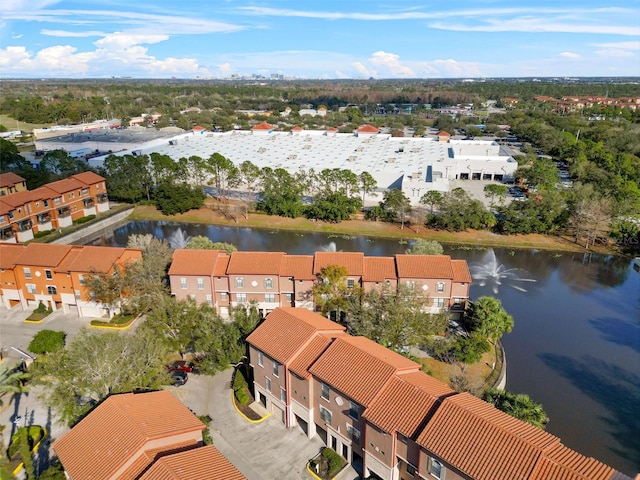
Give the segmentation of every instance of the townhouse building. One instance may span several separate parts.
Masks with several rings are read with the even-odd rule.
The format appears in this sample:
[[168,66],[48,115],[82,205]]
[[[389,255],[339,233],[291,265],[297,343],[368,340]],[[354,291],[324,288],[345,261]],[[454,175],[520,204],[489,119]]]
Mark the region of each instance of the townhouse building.
[[192,298],[199,303],[207,303],[215,307],[222,316],[228,316],[229,308],[249,302],[255,302],[262,313],[266,314],[279,307],[301,307],[313,310],[315,306],[311,293],[314,284],[322,280],[322,270],[331,265],[343,267],[348,275],[345,280],[348,288],[397,290],[400,284],[429,298],[428,308],[433,313],[449,310],[454,317],[460,317],[468,300],[471,278],[466,261],[452,259],[446,255],[397,255],[393,257],[365,257],[362,252],[317,252],[313,255],[288,255],[282,252],[233,252],[230,256],[224,251],[179,249],[174,252],[169,272],[171,292],[177,299]]
[[62,180],[49,183],[31,191],[23,190],[0,196],[0,242],[20,243],[31,241],[36,233],[48,230],[70,226],[76,220],[89,215],[93,215],[109,210],[109,205],[105,179],[94,172],[83,172]]
[[0,196],[3,196],[14,193],[27,190],[26,179],[12,172],[8,172],[4,173],[0,173]]
[[109,396],[68,432],[53,443],[53,448],[63,467],[68,479],[133,480],[158,480],[162,479],[185,480],[215,478],[230,480],[247,480],[213,445],[204,446],[202,432],[206,427],[188,408],[168,390],[144,393],[128,393]]
[[37,307],[40,302],[54,310],[61,309],[65,312],[75,312],[80,317],[93,317],[112,316],[118,312],[110,306],[104,305],[92,298],[85,285],[85,278],[96,273],[112,273],[116,267],[142,260],[142,251],[138,249],[107,247],[44,244],[32,243],[26,246],[11,244],[0,244],[0,300],[6,308],[20,307],[24,310]]
[[620,480],[629,478],[595,459],[586,457],[564,446],[558,437],[508,415],[468,393],[458,393],[420,370],[420,365],[368,339],[347,335],[340,325],[305,309],[289,307],[275,309],[247,339],[255,397],[289,428],[300,428],[310,438],[317,435],[330,447],[363,472],[364,477],[391,480],[427,479],[452,480],[538,480],[556,478],[579,480]]

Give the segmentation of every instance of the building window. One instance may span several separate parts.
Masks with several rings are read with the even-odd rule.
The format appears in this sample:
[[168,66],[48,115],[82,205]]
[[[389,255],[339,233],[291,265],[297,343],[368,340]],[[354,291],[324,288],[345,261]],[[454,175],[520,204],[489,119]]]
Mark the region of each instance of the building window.
[[81,300],[81,292],[80,290],[76,290],[74,291],[75,295],[75,299],[77,300]]
[[429,469],[429,473],[434,477],[438,479],[442,479],[442,464],[438,461],[432,458]]
[[53,278],[51,270],[45,270],[45,275],[46,279],[50,280],[53,279]]
[[279,370],[280,364],[276,361],[274,359],[273,366],[273,375],[276,377],[280,376],[279,375]]
[[5,217],[4,215],[0,215],[0,223],[4,223],[5,221]]
[[326,400],[330,400],[330,390],[328,385],[324,383],[321,383],[321,397]]
[[48,200],[44,200],[43,203],[43,207],[48,207],[49,205],[49,204]]
[[462,305],[462,299],[460,298],[454,298],[454,301],[453,306],[456,307],[461,307]]
[[330,411],[324,407],[320,405],[320,416],[321,418],[326,424],[331,425],[332,415]]
[[436,288],[436,290],[439,294],[440,293],[444,292],[445,288],[445,286],[444,282],[438,282]]
[[54,204],[57,205],[59,205],[61,200],[60,201],[60,197],[56,197],[54,200]]
[[358,404],[352,401],[350,401],[350,403],[349,416],[355,420],[359,420],[359,413]]
[[47,291],[49,295],[55,295],[57,294],[57,290],[55,286],[47,286]]
[[351,425],[348,424],[346,428],[349,437],[354,443],[359,444],[360,442],[360,438],[361,434],[360,431]]
[[236,277],[236,287],[239,288],[244,288],[244,279],[242,277],[238,277],[237,279]]
[[88,194],[88,190],[87,188],[83,188],[82,191],[82,195],[86,195]]
[[206,302],[208,305],[212,305],[212,296],[211,294],[207,294],[206,297]]
[[276,299],[275,298],[275,294],[271,293],[267,293],[269,294],[265,294],[265,302],[268,303],[275,303]]
[[270,278],[266,278],[264,281],[264,285],[266,289],[272,289],[273,287],[273,280]]
[[204,280],[201,278],[197,278],[197,286],[198,290],[203,290],[204,288]]
[[31,294],[35,294],[36,292],[36,288],[35,284],[26,284],[27,292]]
[[29,279],[32,278],[31,275],[31,271],[29,267],[24,267],[24,272],[25,278]]
[[436,307],[444,307],[445,303],[445,299],[443,298],[434,298],[433,301],[433,306]]
[[237,303],[246,303],[247,299],[247,298],[245,293],[240,293],[236,294]]
[[267,377],[265,377],[265,387],[268,392],[271,392],[271,379]]
[[347,288],[349,289],[353,289],[355,285],[355,280],[353,279],[348,279],[347,282]]
[[227,301],[227,294],[226,292],[222,292],[220,293],[221,301]]
[[264,356],[263,352],[258,351],[258,365],[262,367],[264,362]]
[[406,284],[407,289],[411,291],[414,290],[415,286],[415,282],[413,281],[407,281]]
[[285,296],[287,302],[290,303],[293,301],[293,294],[289,293],[286,293]]
[[280,391],[280,399],[281,401],[286,403],[286,390],[283,388],[281,388]]
[[410,464],[407,464],[406,470],[408,475],[414,476],[416,476],[415,475],[417,471],[416,467]]
[[185,278],[181,278],[180,281],[181,285],[181,289],[187,289],[187,279]]

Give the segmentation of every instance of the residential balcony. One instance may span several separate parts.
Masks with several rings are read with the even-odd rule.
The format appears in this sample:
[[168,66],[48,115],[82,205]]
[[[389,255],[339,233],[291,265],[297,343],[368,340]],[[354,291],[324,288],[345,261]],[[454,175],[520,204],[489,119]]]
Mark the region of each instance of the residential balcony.
[[18,232],[24,232],[32,230],[32,222],[29,218],[28,220],[25,220],[18,222]]
[[69,217],[71,216],[71,212],[69,207],[62,207],[57,209],[57,214],[58,218],[62,218]]
[[0,242],[11,243],[16,243],[17,241],[15,234],[11,226],[10,226],[0,229]]
[[40,214],[36,216],[37,220],[37,223],[40,225],[48,223],[52,222],[51,221],[51,214],[48,212],[44,214]]
[[85,209],[91,208],[94,206],[94,202],[95,203],[93,198],[88,198],[83,200],[83,204]]
[[108,202],[108,198],[107,194],[103,194],[98,194],[96,197],[96,201],[99,203],[104,203]]

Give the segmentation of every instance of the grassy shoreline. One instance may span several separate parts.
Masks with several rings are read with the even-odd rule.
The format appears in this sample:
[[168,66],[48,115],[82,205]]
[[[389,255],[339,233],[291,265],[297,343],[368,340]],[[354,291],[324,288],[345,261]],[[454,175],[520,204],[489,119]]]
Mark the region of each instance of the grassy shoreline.
[[218,225],[235,227],[310,233],[323,233],[329,235],[365,236],[382,238],[403,239],[408,241],[420,238],[435,240],[444,244],[454,244],[472,247],[497,247],[517,249],[538,249],[554,251],[592,252],[615,253],[605,249],[587,250],[567,238],[539,234],[519,235],[502,235],[487,231],[450,232],[423,228],[406,227],[402,229],[399,225],[382,222],[367,221],[362,219],[350,220],[335,224],[309,220],[305,218],[293,219],[266,215],[258,213],[250,213],[248,219],[241,218],[236,221],[227,218],[210,202],[203,208],[180,214],[168,216],[163,214],[153,206],[145,205],[137,205],[128,220],[149,220]]

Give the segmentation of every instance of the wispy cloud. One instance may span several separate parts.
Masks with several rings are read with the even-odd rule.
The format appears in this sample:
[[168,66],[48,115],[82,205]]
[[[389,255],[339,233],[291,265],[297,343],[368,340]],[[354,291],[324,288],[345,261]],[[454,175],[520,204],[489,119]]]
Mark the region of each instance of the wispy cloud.
[[566,22],[554,22],[549,19],[543,18],[520,17],[512,19],[508,21],[488,20],[483,24],[475,25],[456,23],[458,24],[446,23],[434,23],[428,24],[431,28],[454,31],[485,32],[517,32],[540,33],[569,33],[592,34],[612,34],[630,36],[636,36],[640,35],[640,26],[628,26],[599,24],[577,24]]
[[613,42],[597,43],[591,44],[594,46],[604,48],[611,48],[629,50],[640,50],[640,40],[636,41]]
[[571,52],[563,52],[559,54],[560,57],[570,59],[577,59],[582,57],[578,54]]
[[105,32],[97,31],[83,31],[75,32],[63,30],[58,30],[42,29],[40,32],[41,34],[46,36],[61,37],[71,37],[76,38],[98,36],[103,36],[107,34]]

